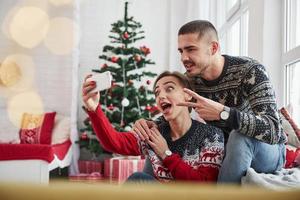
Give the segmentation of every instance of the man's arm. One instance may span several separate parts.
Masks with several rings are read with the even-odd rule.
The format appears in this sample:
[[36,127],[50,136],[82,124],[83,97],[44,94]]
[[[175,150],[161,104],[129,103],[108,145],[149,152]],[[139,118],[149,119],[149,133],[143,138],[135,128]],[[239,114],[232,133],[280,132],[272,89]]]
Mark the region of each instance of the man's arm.
[[[225,123],[228,128],[237,130],[241,133],[257,139],[266,143],[273,144],[278,143],[282,135],[283,130],[282,129],[279,117],[274,91],[265,69],[261,64],[254,64],[252,67],[244,77],[242,85],[242,90],[239,95],[243,95],[246,96],[248,101],[244,102],[245,111],[241,111],[233,107],[230,108],[230,115],[228,119]],[[196,103],[190,102],[181,102],[176,105],[193,107],[198,114],[206,121],[220,121],[220,114],[224,109],[224,105],[207,98],[203,97],[192,91],[184,88],[185,92],[193,96],[197,101]],[[249,103],[251,108],[247,109],[247,103]]]
[[281,125],[274,91],[264,66],[258,64],[253,66],[248,72],[245,77],[242,84],[243,95],[248,97],[248,99],[251,109],[243,112],[236,110],[238,113],[240,123],[239,126],[238,131],[244,134],[270,144],[274,144],[278,143],[282,134],[283,130]]

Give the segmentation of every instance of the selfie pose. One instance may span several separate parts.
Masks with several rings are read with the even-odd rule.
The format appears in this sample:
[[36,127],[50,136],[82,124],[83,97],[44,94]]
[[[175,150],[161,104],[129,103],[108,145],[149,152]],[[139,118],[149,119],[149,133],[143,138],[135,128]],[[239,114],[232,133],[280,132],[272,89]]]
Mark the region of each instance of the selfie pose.
[[[285,143],[287,140],[281,125],[274,90],[265,67],[254,59],[246,57],[238,57],[226,55],[221,55],[219,43],[218,34],[215,28],[209,21],[201,20],[195,20],[185,24],[178,30],[178,50],[180,54],[182,62],[186,70],[186,74],[191,80],[195,87],[195,92],[189,90],[185,90],[186,93],[193,96],[198,102],[182,102],[177,105],[193,107],[200,117],[210,124],[220,128],[224,131],[226,142],[226,154],[220,172],[218,181],[229,183],[240,183],[242,178],[250,167],[260,173],[272,173],[282,168],[285,161]],[[136,122],[133,131],[143,139],[148,138],[149,133],[148,128],[156,125],[152,122],[141,119]]]
[[[103,147],[108,151],[124,155],[147,155],[151,163],[153,178],[162,181],[178,180],[183,181],[194,181],[211,182],[217,180],[219,170],[224,154],[224,141],[223,132],[217,128],[191,119],[190,114],[190,108],[176,105],[180,102],[192,101],[192,96],[184,92],[183,88],[187,88],[192,89],[187,77],[178,72],[170,72],[166,71],[158,76],[154,84],[154,91],[157,107],[162,114],[165,120],[157,127],[153,127],[150,131],[149,139],[146,141],[141,140],[137,135],[130,132],[117,132],[112,126],[99,105],[99,96],[98,92],[92,92],[96,85],[94,81],[89,81],[89,75],[86,78],[82,88],[82,97],[92,123],[93,128]],[[141,179],[151,179],[151,175],[139,174]]]

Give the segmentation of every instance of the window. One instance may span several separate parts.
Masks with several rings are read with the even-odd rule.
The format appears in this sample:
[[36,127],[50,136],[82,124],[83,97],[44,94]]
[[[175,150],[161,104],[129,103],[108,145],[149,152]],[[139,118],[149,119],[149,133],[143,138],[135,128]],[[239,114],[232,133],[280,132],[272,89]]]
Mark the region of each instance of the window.
[[239,10],[240,6],[240,0],[227,0],[225,1],[226,3],[226,19],[228,20]]
[[300,81],[299,77],[300,73],[300,61],[297,62],[289,65],[288,64],[286,68],[287,80],[287,105],[292,116],[295,121],[299,124],[300,122]]
[[300,72],[300,0],[285,0],[285,25],[284,36],[285,46],[282,58],[283,65],[285,68],[285,104],[288,108],[293,118],[295,119],[296,123],[300,124],[300,78],[299,80]]
[[[248,56],[248,22],[249,18],[247,2],[246,0],[226,0],[224,1],[218,1],[217,8],[218,15],[217,22],[217,28],[219,29],[219,33],[221,49],[221,54],[227,54],[235,56]],[[223,9],[225,5],[226,9]]]
[[240,24],[240,19],[239,19],[230,27],[228,31],[227,44],[227,49],[226,49],[228,54],[233,55],[240,55],[240,38],[241,40],[240,34],[241,28]]
[[287,14],[287,39],[286,50],[288,51],[300,45],[300,0],[290,0],[286,2]]

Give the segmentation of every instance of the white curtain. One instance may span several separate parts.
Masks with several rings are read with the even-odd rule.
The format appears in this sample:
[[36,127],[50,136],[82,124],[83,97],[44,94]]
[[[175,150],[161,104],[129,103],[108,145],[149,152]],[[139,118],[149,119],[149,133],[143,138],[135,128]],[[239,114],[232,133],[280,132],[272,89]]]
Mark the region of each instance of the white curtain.
[[170,13],[168,17],[170,22],[169,25],[169,42],[170,46],[164,47],[169,49],[169,68],[172,72],[173,70],[184,72],[184,68],[181,63],[179,54],[177,48],[177,35],[178,31],[182,25],[190,21],[202,19],[203,20],[209,20],[213,23],[215,22],[215,18],[211,11],[215,4],[215,0],[190,0],[186,1],[176,0],[171,0],[169,3]]

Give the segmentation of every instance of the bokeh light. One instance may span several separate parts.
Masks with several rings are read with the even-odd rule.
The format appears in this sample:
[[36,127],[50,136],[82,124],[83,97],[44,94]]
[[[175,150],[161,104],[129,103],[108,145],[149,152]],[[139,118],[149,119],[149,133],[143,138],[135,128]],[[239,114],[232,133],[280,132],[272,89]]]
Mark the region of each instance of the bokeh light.
[[12,18],[13,18],[19,9],[20,8],[16,6],[14,7],[8,11],[4,19],[3,20],[1,28],[3,33],[8,39],[12,39],[10,35],[9,28],[9,27],[11,23]]
[[47,33],[49,26],[49,18],[46,12],[39,8],[35,7],[27,6],[28,7],[23,7],[18,10],[13,17],[10,23],[9,27],[9,31],[12,38],[15,41],[20,45],[26,48],[32,48],[37,46],[45,37]]
[[78,27],[73,21],[68,18],[60,17],[56,18],[54,18],[50,21],[50,25],[49,30],[44,42],[46,47],[54,54],[59,55],[66,55],[71,53],[73,49],[77,44],[78,40],[78,34],[77,36],[78,31]]
[[14,96],[8,100],[7,112],[10,120],[16,127],[20,127],[23,113],[25,113],[40,114],[44,112],[42,99],[41,98],[37,93],[33,91],[29,91],[29,92],[20,93]]
[[0,84],[1,84],[8,87],[15,85],[20,79],[21,75],[21,71],[19,66],[13,61],[7,61],[0,65]]
[[31,89],[33,85],[35,74],[35,65],[32,58],[29,56],[22,54],[15,54],[7,57],[2,61],[0,68],[0,95],[3,95],[8,97],[17,92],[22,92]]

